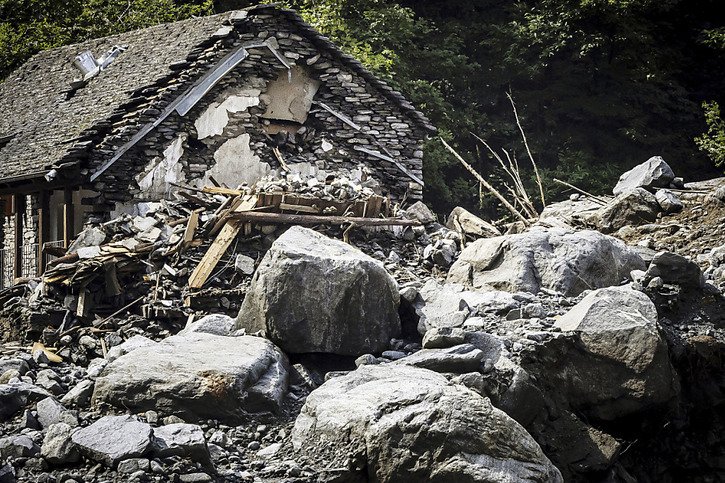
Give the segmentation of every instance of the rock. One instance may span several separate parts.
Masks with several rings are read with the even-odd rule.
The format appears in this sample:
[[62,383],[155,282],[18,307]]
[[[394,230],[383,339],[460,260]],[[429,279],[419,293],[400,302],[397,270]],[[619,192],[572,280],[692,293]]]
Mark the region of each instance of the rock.
[[43,441],[41,450],[41,454],[48,463],[55,465],[60,465],[79,461],[80,455],[76,447],[71,438],[74,428],[66,423],[60,422],[49,426]]
[[287,387],[288,363],[286,356],[267,340],[253,336],[225,337],[202,333],[190,333],[170,337],[153,346],[143,347],[121,357],[108,365],[97,380],[92,400],[93,404],[104,403],[141,412],[152,409],[163,415],[176,415],[188,420],[204,418],[233,419],[247,412],[278,410]]
[[51,396],[40,401],[36,406],[37,418],[43,428],[47,428],[54,424],[63,422],[73,427],[79,426],[78,420],[76,416]]
[[511,293],[498,291],[480,292],[466,291],[463,284],[448,284],[442,285],[430,278],[420,290],[419,295],[415,300],[413,305],[419,318],[418,331],[422,336],[429,330],[435,328],[454,328],[462,326],[468,317],[484,313],[493,313],[506,312],[521,305]]
[[140,348],[153,346],[158,343],[146,337],[139,335],[135,335],[123,343],[113,347],[108,351],[106,359],[109,361],[113,361],[124,355]]
[[446,227],[463,235],[466,235],[474,239],[484,237],[500,236],[501,232],[493,225],[474,215],[462,207],[456,207],[451,212],[446,222]]
[[0,461],[8,459],[14,459],[34,456],[36,454],[40,452],[40,448],[35,443],[32,438],[26,435],[13,435],[0,438]]
[[45,389],[52,394],[56,396],[64,392],[62,387],[60,383],[60,379],[57,373],[51,369],[45,369],[38,372],[36,376],[35,383],[36,385]]
[[282,448],[282,443],[273,443],[257,451],[256,456],[262,458],[271,458],[275,456],[278,451]]
[[404,210],[407,215],[409,219],[417,220],[421,223],[426,224],[432,223],[437,221],[437,217],[430,208],[421,201],[417,201]]
[[613,189],[613,193],[617,195],[635,188],[650,188],[667,187],[674,180],[675,176],[672,170],[662,157],[658,156],[654,156],[645,162],[637,166],[621,175],[617,184]]
[[355,462],[355,468],[369,480],[381,482],[467,481],[508,482],[562,482],[561,475],[545,456],[538,445],[522,427],[504,413],[491,405],[490,401],[462,386],[449,383],[444,376],[427,370],[403,365],[390,364],[362,367],[344,376],[331,379],[310,394],[297,419],[292,434],[294,448],[319,458],[320,450],[329,446],[331,453],[325,460],[330,467],[346,467],[344,459]]
[[380,263],[344,242],[332,239],[306,228],[293,226],[274,242],[258,267],[239,313],[237,328],[244,328],[249,332],[264,331],[269,338],[287,352],[296,353],[318,352],[357,356],[367,352],[378,353],[385,349],[390,339],[397,336],[402,330],[398,314],[399,296],[397,284]]
[[60,400],[61,403],[68,406],[87,407],[90,402],[95,383],[91,380],[86,379],[81,381],[67,392]]
[[235,259],[235,263],[234,267],[236,271],[242,274],[246,275],[250,275],[254,273],[255,267],[255,259],[248,256],[242,254],[238,254]]
[[21,359],[14,359],[8,359],[0,360],[0,375],[4,374],[7,370],[14,370],[23,375],[27,373],[30,369],[26,361]]
[[102,229],[95,227],[90,227],[82,231],[71,244],[68,248],[68,253],[77,252],[80,248],[84,248],[98,246],[104,243],[107,237],[106,233]]
[[194,473],[184,474],[179,476],[179,483],[205,483],[214,481],[212,477],[206,473],[200,472],[196,472],[198,473]]
[[9,464],[0,465],[0,483],[15,483],[16,481],[15,475],[15,470],[13,466]]
[[698,264],[680,255],[673,253],[664,251],[656,253],[646,272],[645,277],[645,282],[648,283],[656,277],[661,278],[664,283],[679,285],[683,288],[688,289],[699,289],[703,287],[705,282],[704,277]]
[[558,228],[546,229],[534,228],[525,233],[478,240],[468,245],[451,268],[447,279],[447,283],[459,283],[477,290],[505,290],[511,292],[522,291],[536,294],[543,288],[557,291],[566,296],[575,296],[588,289],[599,288],[618,284],[627,277],[632,270],[645,268],[644,262],[637,253],[615,238],[590,230],[573,232]]
[[446,348],[462,344],[465,342],[465,331],[460,328],[449,328],[437,327],[431,329],[426,332],[422,340],[422,345],[424,349]]
[[185,334],[197,332],[200,333],[206,333],[221,336],[229,336],[234,330],[235,320],[231,317],[221,314],[210,314],[188,325],[178,334]]
[[484,353],[470,344],[463,344],[443,349],[424,349],[402,359],[400,359],[400,363],[444,373],[455,373],[460,374],[479,370],[482,361],[484,357]]
[[683,210],[684,206],[682,202],[675,194],[668,190],[658,190],[655,194],[656,200],[663,211],[668,214],[677,213]]
[[362,365],[374,364],[378,364],[379,363],[377,359],[374,355],[370,354],[364,354],[355,359],[355,363],[356,367],[358,367]]
[[149,460],[145,458],[131,458],[122,461],[118,463],[117,472],[123,474],[131,474],[140,471],[145,472],[149,472],[151,469]]
[[552,383],[563,394],[573,407],[578,408],[590,417],[608,421],[632,415],[669,402],[677,394],[677,385],[669,359],[667,344],[658,331],[656,306],[645,294],[627,287],[611,287],[591,292],[554,324],[564,332],[573,332],[578,338],[577,342],[565,337],[555,339],[546,345],[563,349],[563,357],[559,352],[549,357],[557,359],[557,370],[549,373],[557,381]]
[[4,421],[9,419],[15,415],[19,410],[26,406],[51,395],[45,390],[32,384],[22,382],[17,383],[0,384],[0,421]]
[[120,461],[130,458],[141,457],[150,452],[152,445],[152,429],[150,425],[144,423],[129,415],[122,416],[104,416],[94,423],[73,433],[72,440],[83,454],[92,459],[103,463],[108,466],[115,467]]
[[198,425],[182,423],[176,423],[159,427],[154,429],[154,437],[153,450],[155,455],[161,458],[172,456],[188,457],[195,461],[206,463],[210,462],[210,456],[209,452],[202,428]]
[[642,188],[634,188],[619,195],[593,214],[590,219],[596,225],[598,229],[605,233],[611,233],[616,231],[625,226],[636,226],[656,221],[658,213],[660,212],[660,206],[654,195],[648,191]]

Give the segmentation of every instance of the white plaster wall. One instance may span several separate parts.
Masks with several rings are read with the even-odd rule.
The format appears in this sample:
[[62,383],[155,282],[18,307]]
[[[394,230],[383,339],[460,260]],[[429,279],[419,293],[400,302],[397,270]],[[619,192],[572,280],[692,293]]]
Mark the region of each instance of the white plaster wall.
[[137,176],[136,180],[143,194],[143,199],[158,199],[165,198],[168,194],[171,186],[170,183],[177,183],[185,179],[182,164],[180,161],[184,151],[183,144],[186,138],[186,134],[179,134],[163,152],[163,157],[161,160],[153,159],[146,168],[143,173]]
[[234,188],[244,183],[251,185],[255,183],[264,176],[270,173],[271,167],[259,158],[250,147],[250,135],[246,133],[237,137],[230,139],[220,146],[214,154],[215,165],[207,172],[205,177],[199,182],[198,187],[209,183],[209,176],[213,176],[217,180],[224,183],[228,186]]
[[199,140],[214,136],[221,135],[229,122],[229,118],[228,113],[232,113],[245,111],[250,107],[259,105],[261,91],[258,89],[244,89],[235,94],[229,94],[227,98],[221,102],[217,102],[211,103],[195,122],[195,127],[197,131],[197,137]]

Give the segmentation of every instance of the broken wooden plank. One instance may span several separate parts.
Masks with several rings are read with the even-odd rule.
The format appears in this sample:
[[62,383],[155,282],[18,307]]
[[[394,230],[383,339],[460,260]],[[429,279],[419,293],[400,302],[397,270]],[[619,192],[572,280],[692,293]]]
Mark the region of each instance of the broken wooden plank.
[[[231,220],[224,225],[219,234],[191,275],[189,279],[189,288],[201,288],[211,274],[215,267],[239,232],[243,224],[242,220]],[[242,201],[234,210],[234,215],[242,214],[244,212],[252,209],[256,206],[257,200],[257,196],[247,195]]]
[[295,211],[299,212],[315,214],[319,214],[321,210],[315,206],[302,205],[298,204],[284,203],[279,204],[279,209],[285,211]]
[[206,186],[202,188],[203,193],[214,194],[218,194],[230,196],[239,196],[244,194],[244,192],[239,190],[222,187],[210,186]]
[[199,216],[199,211],[194,211],[189,218],[189,220],[185,229],[182,239],[182,244],[186,245],[192,241],[195,231],[198,226]]
[[248,222],[292,224],[305,225],[328,224],[343,225],[341,224],[353,223],[360,226],[418,226],[422,224],[416,220],[385,218],[371,218],[336,216],[270,213],[250,211],[231,213],[229,217],[235,220],[239,220]]

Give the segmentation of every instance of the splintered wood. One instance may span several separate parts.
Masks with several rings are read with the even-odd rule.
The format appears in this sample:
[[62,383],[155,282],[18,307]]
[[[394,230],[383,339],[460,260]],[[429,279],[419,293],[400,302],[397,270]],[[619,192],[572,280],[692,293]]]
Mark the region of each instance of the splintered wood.
[[[198,289],[202,287],[222,257],[238,234],[244,222],[241,220],[234,219],[227,222],[221,230],[213,243],[193,272],[190,277],[188,287]],[[232,212],[239,213],[251,210],[257,205],[257,197],[252,195],[245,195],[241,202]]]

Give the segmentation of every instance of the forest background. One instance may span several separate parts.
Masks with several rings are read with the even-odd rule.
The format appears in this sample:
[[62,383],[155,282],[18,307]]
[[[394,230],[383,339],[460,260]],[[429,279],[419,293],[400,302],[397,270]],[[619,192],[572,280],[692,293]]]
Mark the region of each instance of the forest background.
[[[725,128],[719,107],[725,103],[725,14],[720,0],[313,0],[289,0],[281,3],[296,9],[319,30],[405,94],[439,128],[439,136],[451,143],[484,177],[499,185],[505,175],[475,136],[481,137],[497,150],[505,149],[519,160],[526,181],[533,188],[534,176],[506,93],[512,94],[533,155],[539,166],[548,199],[562,199],[566,188],[552,181],[557,177],[596,194],[610,192],[620,173],[654,155],[662,155],[679,175],[690,181],[721,175],[725,156]],[[0,79],[12,83],[11,72],[38,51],[165,22],[226,11],[257,3],[239,0],[0,0]],[[424,163],[427,201],[442,215],[458,204],[495,217],[495,204],[434,136],[427,145]]]

